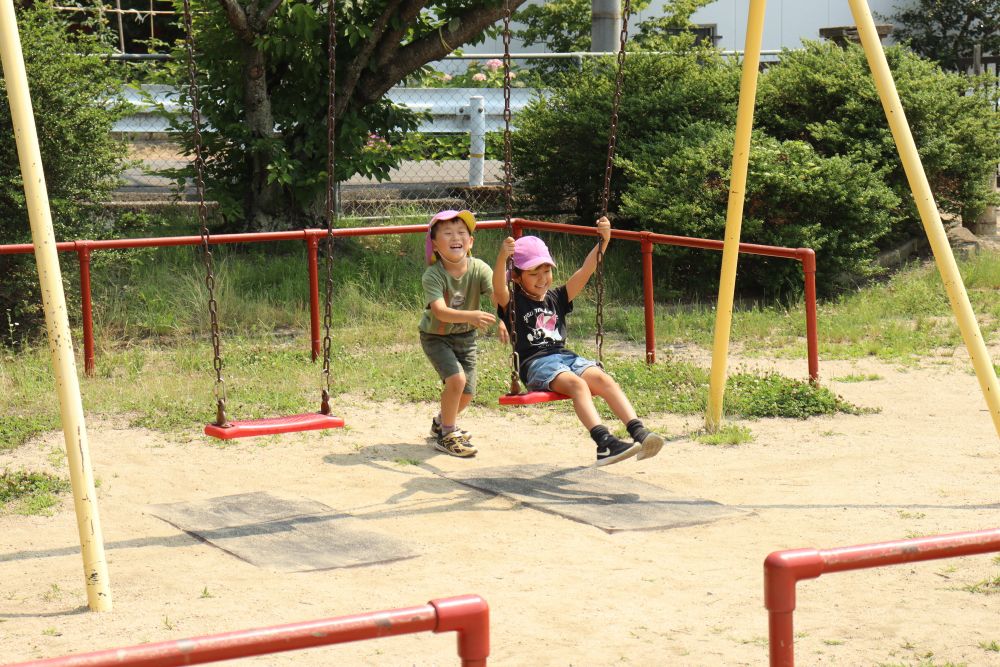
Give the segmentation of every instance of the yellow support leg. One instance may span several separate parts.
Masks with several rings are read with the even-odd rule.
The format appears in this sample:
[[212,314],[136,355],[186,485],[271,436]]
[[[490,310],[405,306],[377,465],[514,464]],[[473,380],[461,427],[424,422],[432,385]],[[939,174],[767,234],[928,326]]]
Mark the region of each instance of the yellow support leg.
[[753,120],[766,0],[751,0],[749,10],[743,67],[742,71],[728,204],[715,328],[708,404],[706,414],[706,430],[714,432],[721,426],[725,386],[727,377],[727,358],[730,338],[737,266]]
[[867,0],[848,0],[874,80],[915,201],[962,336],[969,353],[983,394],[989,409],[996,431],[1000,436],[1000,392],[995,371],[969,300],[916,147],[876,30]]
[[24,186],[41,289],[51,356],[59,402],[83,561],[88,604],[93,611],[111,611],[112,602],[93,477],[91,468],[83,410],[59,262],[24,62],[12,0],[0,0],[0,54],[10,103],[14,132]]

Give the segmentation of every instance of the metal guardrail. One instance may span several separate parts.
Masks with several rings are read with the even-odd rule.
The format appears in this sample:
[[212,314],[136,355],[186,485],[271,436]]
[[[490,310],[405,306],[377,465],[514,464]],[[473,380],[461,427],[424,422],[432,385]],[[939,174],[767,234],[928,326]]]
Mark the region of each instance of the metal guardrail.
[[[93,327],[90,264],[90,252],[103,249],[191,246],[202,244],[200,235],[135,239],[85,240],[56,243],[57,250],[63,252],[76,251],[79,260],[83,326],[85,373],[91,376],[95,370],[95,347]],[[723,251],[724,241],[623,230],[612,230],[611,237],[641,243],[645,337],[645,357],[647,364],[655,363],[655,335],[653,261],[653,245],[658,244]],[[249,243],[271,241],[306,241],[310,290],[310,314],[311,348],[313,361],[319,356],[321,343],[318,257],[319,240],[329,233],[324,229],[306,229],[294,231],[211,235],[210,244]],[[807,248],[791,248],[745,243],[739,243],[740,253],[786,258],[799,261],[803,268],[808,370],[811,383],[818,383],[818,343],[815,275],[816,271],[815,251]],[[512,222],[516,236],[529,229],[589,236],[597,236],[596,228],[516,218]],[[338,237],[371,236],[386,234],[427,234],[427,224],[415,225],[333,229],[333,235]],[[30,254],[34,249],[32,244],[0,245],[0,254]],[[504,220],[485,220],[477,223],[477,230],[505,228]]]
[[771,553],[764,562],[764,598],[769,617],[769,650],[771,667],[794,667],[793,613],[796,605],[796,583],[801,580],[817,578],[824,574],[906,563],[995,552],[1000,552],[1000,528],[989,530],[933,536],[911,539],[822,550],[810,549],[785,550]]
[[[434,135],[467,135],[466,159],[405,161],[392,171],[387,182],[356,176],[340,185],[345,194],[341,200],[352,205],[352,213],[367,215],[384,212],[378,202],[393,203],[405,208],[408,204],[421,209],[462,208],[497,211],[496,205],[490,208],[488,192],[475,202],[457,200],[456,192],[486,186],[499,187],[503,178],[501,161],[486,157],[487,133],[503,131],[503,90],[494,88],[399,88],[391,89],[386,96],[397,104],[427,115],[417,128],[418,132]],[[126,170],[123,176],[125,182],[116,195],[121,200],[165,200],[173,193],[174,181],[156,172],[183,169],[191,162],[183,153],[168,120],[162,113],[183,113],[175,87],[159,84],[150,84],[139,87],[124,87],[119,96],[135,107],[133,113],[115,122],[111,130],[128,141],[131,155],[139,164]],[[541,89],[513,88],[511,96],[511,112],[518,114],[536,97],[545,94]]]
[[111,649],[89,653],[11,664],[6,667],[176,667],[265,655],[288,651],[422,632],[455,632],[458,636],[457,648],[462,667],[486,667],[490,648],[488,604],[479,595],[467,595],[433,600],[423,606],[388,610],[334,618]]

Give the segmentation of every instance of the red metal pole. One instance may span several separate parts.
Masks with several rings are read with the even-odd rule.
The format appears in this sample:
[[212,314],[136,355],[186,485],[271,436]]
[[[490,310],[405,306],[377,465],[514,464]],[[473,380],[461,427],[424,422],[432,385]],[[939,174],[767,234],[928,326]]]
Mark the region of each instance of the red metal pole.
[[95,372],[95,351],[92,312],[92,302],[90,268],[90,256],[89,241],[76,241],[79,262],[80,282],[83,327],[84,349],[84,358],[85,374],[92,377]]
[[808,363],[810,382],[814,385],[818,385],[819,380],[818,367],[818,344],[816,290],[816,259],[815,252],[811,249],[801,247],[799,251],[804,273],[805,290],[804,297],[806,317]]
[[463,596],[429,601],[437,612],[438,624],[433,632],[437,633],[455,631],[458,635],[458,651],[463,667],[486,667],[490,647],[489,624],[489,609],[485,600],[476,595],[467,595]]
[[645,338],[646,350],[646,364],[655,364],[655,320],[653,274],[653,244],[648,234],[644,234],[641,241],[642,264],[644,299]]
[[459,653],[464,667],[485,667],[489,652],[488,607],[479,596],[469,595],[437,600],[422,606],[382,611],[342,617],[113,649],[84,654],[14,664],[7,667],[175,667],[263,655],[299,649],[427,631],[442,632],[456,631],[459,637]]
[[913,562],[979,554],[1000,551],[1000,528],[981,531],[958,533],[824,550],[801,549],[773,552],[766,559],[764,565],[764,597],[769,616],[769,646],[771,667],[794,667],[793,626],[792,616],[796,605],[796,584],[799,580],[816,578],[823,574]]
[[309,291],[310,295],[311,355],[314,363],[319,356],[321,348],[319,289],[318,266],[318,248],[319,240],[316,235],[307,235],[306,239],[308,252]]

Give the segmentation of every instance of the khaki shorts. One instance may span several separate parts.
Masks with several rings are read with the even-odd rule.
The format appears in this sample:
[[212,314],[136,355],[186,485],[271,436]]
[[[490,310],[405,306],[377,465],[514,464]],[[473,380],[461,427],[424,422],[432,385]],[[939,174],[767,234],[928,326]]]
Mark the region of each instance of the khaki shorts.
[[465,373],[466,381],[463,393],[471,395],[475,395],[477,351],[476,330],[461,334],[441,335],[420,332],[420,339],[422,348],[443,382],[448,378],[461,372]]

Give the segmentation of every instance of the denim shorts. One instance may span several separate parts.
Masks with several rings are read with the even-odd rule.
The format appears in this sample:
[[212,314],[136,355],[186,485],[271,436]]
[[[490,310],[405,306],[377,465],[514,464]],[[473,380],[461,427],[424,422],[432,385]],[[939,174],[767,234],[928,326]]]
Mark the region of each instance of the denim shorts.
[[560,352],[547,355],[528,361],[525,371],[526,385],[531,391],[551,391],[550,384],[561,372],[571,372],[580,377],[586,369],[597,366],[597,362],[581,357],[571,352]]
[[464,371],[466,382],[463,393],[471,395],[475,395],[476,383],[477,345],[476,330],[465,333],[445,335],[432,334],[420,331],[420,339],[422,348],[443,382],[449,377]]

